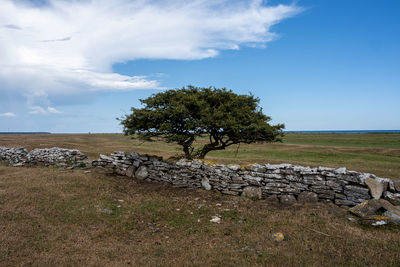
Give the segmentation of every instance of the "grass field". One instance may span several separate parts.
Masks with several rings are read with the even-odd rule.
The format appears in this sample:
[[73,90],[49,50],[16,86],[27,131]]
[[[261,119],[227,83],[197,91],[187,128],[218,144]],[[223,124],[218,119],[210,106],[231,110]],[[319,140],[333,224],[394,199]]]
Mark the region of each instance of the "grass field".
[[[263,200],[255,201],[246,198],[225,196],[215,192],[177,188],[163,184],[137,181],[131,179],[93,172],[85,174],[82,170],[62,171],[51,168],[16,168],[0,166],[0,266],[193,266],[253,266],[257,265],[294,266],[366,266],[398,266],[400,262],[400,227],[391,225],[380,228],[367,227],[347,220],[349,216],[343,210],[324,204],[285,207],[269,203]],[[272,234],[281,231],[286,238],[281,243],[273,241]],[[219,215],[222,219],[220,224],[209,222],[213,215]]]
[[[368,134],[320,134],[292,133],[286,135],[283,143],[242,145],[239,147],[233,146],[226,150],[208,153],[207,158],[222,163],[239,163],[243,164],[256,162],[263,163],[290,163],[311,166],[345,167],[351,170],[373,173],[381,177],[400,179],[400,134],[384,134],[380,133]],[[76,148],[93,158],[97,158],[99,153],[110,153],[116,150],[129,151],[135,151],[141,153],[155,154],[166,158],[177,155],[180,151],[178,146],[161,142],[144,142],[118,134],[77,134],[75,135],[0,135],[0,146],[15,147],[22,146],[28,149],[58,146],[68,148]]]
[[[350,215],[345,211],[334,206],[320,203],[307,205],[281,206],[261,200],[255,201],[240,197],[225,196],[215,192],[178,188],[155,182],[138,181],[93,170],[89,173],[79,170],[60,170],[42,167],[32,168],[13,168],[0,165],[0,266],[225,266],[366,266],[400,266],[400,226],[389,225],[379,228],[363,226],[348,219]],[[208,157],[221,162],[289,162],[308,165],[345,166],[351,169],[358,169],[396,178],[399,172],[400,149],[398,145],[400,135],[350,135],[336,136],[297,134],[286,135],[285,144],[272,144],[241,146],[236,157],[236,148],[213,154]],[[94,135],[0,135],[0,146],[33,148],[55,146],[79,149],[95,159],[99,153],[109,153],[115,150],[134,151],[170,157],[178,153],[175,146],[159,142],[153,143],[143,143],[118,134],[98,134]],[[281,242],[273,242],[272,235],[277,232],[282,232],[286,238]],[[220,224],[209,222],[215,214],[223,218]]]

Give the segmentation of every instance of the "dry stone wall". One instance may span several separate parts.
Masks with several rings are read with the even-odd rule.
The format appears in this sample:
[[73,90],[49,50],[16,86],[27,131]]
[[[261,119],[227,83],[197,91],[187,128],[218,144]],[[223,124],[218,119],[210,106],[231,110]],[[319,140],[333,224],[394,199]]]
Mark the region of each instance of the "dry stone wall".
[[190,161],[183,159],[176,162],[165,161],[158,157],[143,155],[133,152],[114,152],[109,156],[101,154],[98,160],[88,161],[87,156],[77,150],[55,148],[47,149],[36,149],[29,152],[23,148],[0,148],[0,160],[14,166],[33,165],[64,165],[72,163],[76,165],[83,162],[94,168],[104,168],[118,174],[142,180],[147,179],[167,183],[181,187],[203,188],[207,190],[217,190],[224,194],[233,195],[241,195],[253,198],[262,198],[287,204],[322,201],[334,203],[341,206],[353,206],[373,198],[378,199],[382,197],[396,205],[400,205],[400,181],[396,181],[386,178],[379,178],[372,174],[349,171],[344,168],[337,169],[321,167],[314,168],[285,164],[220,165],[205,161],[196,160]]
[[35,149],[29,152],[24,148],[8,148],[0,147],[0,161],[1,161],[16,167],[18,166],[33,165],[39,165],[50,166],[54,165],[63,166],[71,166],[78,165],[82,163],[90,163],[87,156],[78,150],[74,149],[66,149],[54,147],[55,148]]

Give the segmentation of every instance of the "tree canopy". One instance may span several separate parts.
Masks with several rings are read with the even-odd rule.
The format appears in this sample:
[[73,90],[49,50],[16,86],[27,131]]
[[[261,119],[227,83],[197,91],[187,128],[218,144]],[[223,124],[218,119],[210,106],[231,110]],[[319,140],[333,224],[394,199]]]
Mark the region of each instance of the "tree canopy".
[[[202,88],[188,86],[181,89],[170,90],[155,94],[145,99],[140,100],[144,108],[131,108],[131,113],[120,119],[125,134],[130,135],[135,134],[144,139],[150,140],[154,137],[160,137],[167,142],[174,142],[181,146],[186,158],[190,159],[197,158],[203,159],[209,151],[222,150],[234,144],[261,142],[273,142],[282,140],[284,124],[269,125],[271,118],[263,114],[262,110],[259,106],[259,99],[251,95],[239,95],[225,88],[219,89],[214,87]],[[198,137],[207,137],[208,143],[200,147],[195,147],[194,143]]]

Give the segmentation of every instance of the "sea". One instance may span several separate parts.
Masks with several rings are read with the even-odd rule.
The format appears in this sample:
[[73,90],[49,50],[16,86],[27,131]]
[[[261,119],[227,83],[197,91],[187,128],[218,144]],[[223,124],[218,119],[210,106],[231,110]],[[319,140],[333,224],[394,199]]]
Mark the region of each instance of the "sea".
[[400,130],[319,130],[321,131],[315,130],[317,131],[283,131],[286,133],[333,133],[354,134],[373,133],[400,133]]

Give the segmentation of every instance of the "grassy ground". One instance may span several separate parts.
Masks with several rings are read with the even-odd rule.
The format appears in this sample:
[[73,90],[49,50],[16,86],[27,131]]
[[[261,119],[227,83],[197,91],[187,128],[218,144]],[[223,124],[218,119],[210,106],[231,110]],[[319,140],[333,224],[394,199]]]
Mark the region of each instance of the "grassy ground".
[[[61,171],[51,168],[16,168],[0,166],[0,266],[180,266],[184,265],[203,266],[235,265],[240,266],[300,266],[366,266],[400,266],[400,228],[391,225],[380,228],[366,227],[347,220],[349,216],[340,209],[321,204],[285,207],[272,204],[262,200],[254,201],[245,198],[225,196],[215,192],[177,188],[158,183],[142,182],[95,172],[85,173],[81,170]],[[281,231],[286,239],[280,243],[273,241],[272,234]],[[210,222],[211,217],[218,214],[223,221],[219,224]],[[64,142],[69,146],[74,143]]]
[[[238,163],[243,164],[255,162],[264,163],[289,163],[312,166],[343,167],[354,170],[373,173],[381,177],[387,177],[400,180],[400,134],[384,134],[380,133],[372,134],[300,134],[292,133],[286,135],[282,144],[256,144],[248,145],[234,146],[224,151],[212,152],[206,158],[223,163]],[[0,146],[16,147],[21,146],[31,149],[56,146],[68,148],[78,148],[92,158],[97,158],[99,153],[110,153],[116,150],[129,151],[159,155],[167,158],[181,153],[178,146],[161,142],[144,142],[127,137],[120,134],[79,134],[75,135],[0,135]]]

